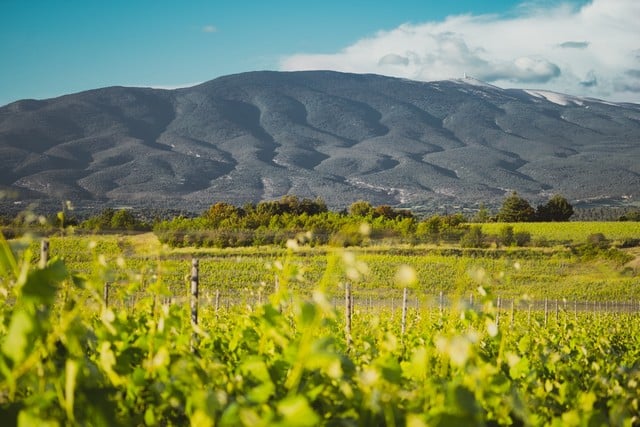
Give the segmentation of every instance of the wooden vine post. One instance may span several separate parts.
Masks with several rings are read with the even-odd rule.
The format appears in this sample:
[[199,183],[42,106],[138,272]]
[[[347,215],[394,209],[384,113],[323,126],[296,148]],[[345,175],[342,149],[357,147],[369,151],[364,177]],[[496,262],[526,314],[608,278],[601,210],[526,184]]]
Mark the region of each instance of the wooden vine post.
[[548,321],[548,300],[549,299],[545,298],[544,303],[544,325],[546,328]]
[[103,298],[105,306],[106,307],[110,306],[109,305],[109,282],[105,282],[104,284],[103,291]]
[[515,303],[513,299],[511,301],[510,320],[510,326],[512,326],[514,325],[515,317]]
[[[277,297],[280,291],[280,285],[279,276],[276,274],[274,277],[274,293]],[[279,302],[278,303],[277,307],[279,312],[282,313],[282,308],[283,306],[279,296],[275,299]]]
[[40,268],[44,268],[48,262],[49,258],[49,248],[50,244],[48,239],[43,239],[41,242]]
[[352,344],[351,326],[352,314],[352,304],[351,287],[349,283],[345,283],[345,334],[346,338],[347,348],[350,349]]
[[404,336],[406,328],[407,306],[407,290],[406,286],[403,290],[403,299],[402,308],[401,329],[401,335]]
[[[197,326],[198,322],[198,307],[199,285],[199,260],[193,257],[192,262],[190,285],[190,300],[191,322],[192,326]],[[197,342],[197,335],[194,329],[192,336],[190,347],[191,347],[191,352],[194,353]]]
[[191,288],[190,286],[191,294],[190,303],[191,317],[191,321],[192,325],[198,325],[198,304],[199,282],[199,263],[198,259],[194,258],[192,259],[191,278]]

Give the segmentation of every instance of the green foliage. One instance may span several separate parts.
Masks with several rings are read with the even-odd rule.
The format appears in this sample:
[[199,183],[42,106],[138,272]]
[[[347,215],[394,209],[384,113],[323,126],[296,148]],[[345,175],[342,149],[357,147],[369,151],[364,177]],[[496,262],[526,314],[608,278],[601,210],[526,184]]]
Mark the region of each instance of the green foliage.
[[[527,246],[531,241],[531,233],[524,231],[519,231],[515,232],[513,225],[508,224],[502,226],[499,230],[496,243],[507,247],[510,246],[515,246],[520,247]],[[539,242],[541,247],[548,246],[544,241]]]
[[135,218],[131,212],[127,210],[117,210],[113,215],[111,219],[110,225],[111,229],[118,230],[133,230],[137,227],[137,222]]
[[464,216],[460,214],[454,214],[445,216],[436,215],[429,217],[417,224],[415,231],[415,237],[418,242],[429,243],[458,243],[469,227],[466,225]]
[[232,223],[238,220],[238,217],[242,216],[243,212],[242,210],[232,205],[223,202],[219,202],[210,207],[202,216],[206,219],[212,228],[217,228],[226,221]]
[[629,212],[624,214],[619,217],[619,221],[636,221],[636,222],[640,221],[640,210],[636,211]]
[[301,200],[296,196],[292,195],[287,195],[276,201],[266,201],[258,203],[254,208],[257,213],[269,215],[269,216],[287,214],[296,215],[300,215],[304,213],[308,215],[315,215],[327,212],[327,207],[325,202],[320,198],[313,200],[305,198]]
[[358,234],[363,221],[371,221],[371,239],[387,240],[413,240],[417,221],[408,210],[397,210],[385,205],[374,208],[366,202],[357,202],[352,205],[353,211],[350,215],[329,211],[322,200],[299,199],[294,196],[287,196],[277,201],[260,202],[256,205],[250,205],[240,208],[224,203],[217,203],[197,218],[190,218],[179,217],[154,224],[154,231],[161,241],[175,247],[189,246],[204,247],[231,247],[267,245],[284,245],[290,239],[301,233],[311,232],[311,245],[330,244],[340,246],[360,245],[366,240]]
[[470,222],[481,223],[491,222],[492,218],[490,213],[489,211],[484,204],[481,204],[478,211],[473,217]]
[[536,213],[536,220],[544,222],[564,221],[568,221],[569,219],[574,213],[573,207],[563,196],[556,194],[545,204],[538,206]]
[[603,233],[595,233],[589,235],[586,240],[587,245],[594,248],[601,249],[605,249],[609,248],[610,244],[609,240],[605,236]]
[[356,217],[363,217],[372,216],[374,208],[369,202],[360,200],[353,203],[349,206],[348,211],[349,215]]
[[500,229],[499,238],[501,244],[505,246],[510,246],[514,244],[515,242],[515,238],[514,233],[513,226],[509,225],[505,225]]
[[[504,200],[501,208],[496,218],[500,222],[529,222],[533,221],[548,222],[559,222],[568,221],[571,216],[573,216],[574,212],[572,205],[562,196],[558,194],[552,196],[546,204],[538,206],[536,210],[532,208],[528,201],[518,195],[517,192],[513,192]],[[486,220],[476,222],[487,222]]]
[[130,210],[124,209],[115,210],[111,208],[106,208],[97,215],[89,217],[89,218],[79,224],[80,228],[93,231],[143,231],[148,230],[151,228],[142,221],[138,220]]
[[[640,235],[640,224],[633,222],[567,222],[563,223],[555,222],[542,223],[536,222],[534,223],[514,223],[506,224],[513,227],[514,233],[523,232],[529,233],[534,241],[546,240],[547,246],[552,245],[574,243],[584,243],[590,234],[600,233],[604,234],[614,241],[633,239]],[[497,235],[505,224],[495,223],[488,223],[482,225],[483,232],[488,235]]]
[[388,205],[380,205],[375,208],[372,213],[373,217],[380,217],[391,220],[402,218],[411,218],[413,217],[412,213],[408,210],[400,210],[394,209]]
[[368,236],[360,230],[362,227],[356,223],[348,223],[341,227],[341,228],[337,233],[333,234],[328,243],[332,246],[341,247],[358,246],[362,246]]
[[484,237],[481,226],[477,225],[472,225],[469,229],[463,236],[460,241],[461,247],[466,248],[480,248],[484,246]]
[[[367,277],[366,259],[345,251],[328,257],[321,279],[303,283],[316,289],[310,297],[301,297],[291,286],[310,257],[298,266],[293,251],[271,264],[282,279],[279,290],[259,303],[241,303],[215,309],[201,301],[198,326],[191,324],[187,303],[165,304],[159,298],[170,293],[161,274],[149,275],[145,295],[129,305],[105,305],[101,297],[104,283],[130,269],[130,275],[118,285],[126,289],[142,286],[141,273],[128,264],[115,267],[97,248],[117,249],[100,240],[82,255],[94,258],[92,268],[81,275],[71,273],[58,258],[43,266],[34,266],[29,245],[23,248],[20,256],[0,237],[0,396],[0,416],[5,425],[86,425],[109,426],[151,425],[240,426],[271,425],[635,425],[639,419],[640,319],[636,313],[610,314],[562,310],[556,317],[537,311],[527,312],[527,300],[518,301],[525,308],[512,314],[496,306],[494,295],[486,290],[499,284],[492,272],[462,264],[458,271],[473,271],[474,306],[461,302],[438,312],[422,302],[408,310],[405,332],[401,331],[399,307],[370,309],[358,304],[352,318],[351,344],[345,339],[343,310],[335,309],[324,289],[358,273]],[[434,275],[441,260],[422,258],[416,267],[429,263],[426,274]],[[394,254],[392,273],[407,260]],[[218,260],[212,271],[238,262]],[[416,296],[421,295],[423,276],[418,272]],[[523,260],[516,270],[529,270],[531,260]],[[450,256],[451,262],[459,262],[460,256]],[[439,270],[451,272],[451,264]],[[566,257],[556,266],[570,262]],[[185,295],[185,282],[179,293]]]
[[528,232],[524,231],[520,231],[515,233],[513,235],[516,246],[520,247],[527,246],[531,241],[531,234]]
[[513,192],[504,200],[496,218],[500,222],[529,222],[535,220],[535,211],[528,202],[517,194],[517,192]]

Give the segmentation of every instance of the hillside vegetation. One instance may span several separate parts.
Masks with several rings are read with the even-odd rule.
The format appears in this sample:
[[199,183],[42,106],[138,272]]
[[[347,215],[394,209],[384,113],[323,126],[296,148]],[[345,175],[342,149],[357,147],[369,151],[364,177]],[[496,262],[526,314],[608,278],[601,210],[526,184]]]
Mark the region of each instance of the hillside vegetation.
[[24,100],[0,108],[0,189],[15,193],[24,204],[36,200],[56,206],[65,199],[84,209],[105,206],[161,207],[201,212],[215,200],[241,206],[293,194],[310,198],[321,197],[332,208],[343,208],[362,198],[376,205],[439,207],[494,205],[513,189],[536,203],[559,192],[575,203],[608,205],[633,204],[640,198],[640,106],[571,97],[569,102],[558,104],[523,90],[506,90],[461,79],[426,83],[379,76],[318,71],[314,72],[254,72],[223,77],[192,87],[172,91],[116,87],[99,89],[42,101]]

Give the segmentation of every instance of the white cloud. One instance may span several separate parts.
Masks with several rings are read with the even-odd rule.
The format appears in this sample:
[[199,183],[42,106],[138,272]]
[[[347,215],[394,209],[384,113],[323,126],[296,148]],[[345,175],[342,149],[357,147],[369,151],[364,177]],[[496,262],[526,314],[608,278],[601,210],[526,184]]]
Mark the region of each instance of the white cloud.
[[202,27],[202,32],[209,33],[214,33],[218,31],[216,26],[212,25],[204,25],[206,26]]
[[384,56],[378,61],[379,66],[380,65],[401,65],[406,66],[410,63],[408,57],[395,54],[388,54]]
[[527,4],[518,9],[519,16],[477,15],[450,16],[445,21],[408,24],[364,38],[334,54],[297,54],[284,58],[280,65],[283,70],[331,69],[340,71],[360,73],[374,73],[427,81],[461,77],[464,73],[503,87],[532,87],[578,95],[625,101],[640,102],[640,78],[636,73],[640,66],[640,0],[595,0],[581,7],[565,4],[544,8]]

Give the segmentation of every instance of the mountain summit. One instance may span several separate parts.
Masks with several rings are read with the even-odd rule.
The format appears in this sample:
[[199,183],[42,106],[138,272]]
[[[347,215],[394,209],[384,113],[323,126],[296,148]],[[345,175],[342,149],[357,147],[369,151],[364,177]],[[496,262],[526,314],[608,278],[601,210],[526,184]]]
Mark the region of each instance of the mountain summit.
[[199,211],[219,200],[237,204],[281,197],[286,194],[323,198],[330,206],[343,207],[360,198],[379,204],[418,206],[496,204],[512,189],[536,203],[557,192],[573,201],[601,199],[611,202],[640,199],[640,105],[612,103],[542,91],[501,89],[470,78],[426,83],[388,77],[315,71],[311,72],[255,72],[226,76],[189,88],[173,90],[115,87],[98,89],[47,100],[22,100],[0,108],[0,189],[17,192],[21,200],[70,200],[79,205],[93,204],[180,208]]

